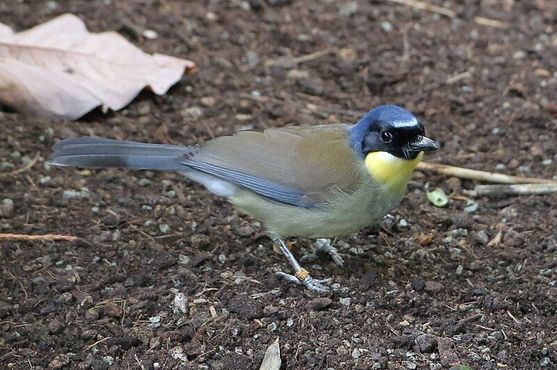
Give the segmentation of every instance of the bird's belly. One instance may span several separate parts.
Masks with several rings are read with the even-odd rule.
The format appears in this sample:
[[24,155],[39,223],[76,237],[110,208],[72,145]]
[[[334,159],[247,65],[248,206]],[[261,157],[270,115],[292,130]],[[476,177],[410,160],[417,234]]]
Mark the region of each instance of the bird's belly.
[[240,210],[263,222],[268,230],[271,237],[290,237],[327,238],[345,235],[351,233],[378,222],[385,216],[387,212],[396,206],[401,201],[401,194],[394,194],[383,187],[374,185],[370,188],[364,187],[352,194],[342,194],[333,199],[328,206],[321,208],[304,208],[285,205],[273,202],[247,191],[240,191],[230,198],[231,202]]

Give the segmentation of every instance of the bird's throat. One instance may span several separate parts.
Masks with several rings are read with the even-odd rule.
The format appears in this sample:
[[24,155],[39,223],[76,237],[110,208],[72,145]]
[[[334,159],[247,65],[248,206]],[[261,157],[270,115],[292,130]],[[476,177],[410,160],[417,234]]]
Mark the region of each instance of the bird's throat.
[[388,187],[394,191],[400,192],[404,191],[408,182],[412,172],[417,165],[421,160],[423,156],[423,152],[419,154],[414,160],[408,160],[394,156],[387,152],[378,151],[380,152],[371,152],[366,155],[365,160],[365,164],[366,168],[372,177],[379,183]]

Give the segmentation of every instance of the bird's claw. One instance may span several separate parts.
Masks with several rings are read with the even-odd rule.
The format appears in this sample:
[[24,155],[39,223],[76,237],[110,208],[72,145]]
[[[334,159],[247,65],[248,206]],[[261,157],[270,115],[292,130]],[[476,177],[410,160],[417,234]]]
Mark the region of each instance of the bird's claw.
[[277,272],[276,275],[279,278],[291,283],[299,285],[303,285],[310,290],[316,293],[321,294],[328,293],[331,289],[323,284],[325,284],[331,281],[331,278],[321,279],[314,279],[308,274],[304,276],[306,277],[300,278],[294,275],[289,274],[282,272]]
[[337,249],[334,247],[329,239],[318,239],[316,243],[317,247],[315,252],[310,254],[304,255],[299,261],[304,262],[313,261],[319,258],[319,254],[324,254],[328,255],[337,266],[342,267],[344,263],[343,259],[340,255]]

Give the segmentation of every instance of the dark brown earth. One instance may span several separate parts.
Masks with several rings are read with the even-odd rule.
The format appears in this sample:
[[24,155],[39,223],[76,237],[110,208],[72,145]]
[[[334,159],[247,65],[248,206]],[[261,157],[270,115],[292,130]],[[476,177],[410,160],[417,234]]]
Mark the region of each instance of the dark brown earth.
[[[346,266],[339,269],[327,257],[306,263],[316,277],[332,277],[336,291],[322,298],[275,279],[274,272],[288,268],[283,258],[273,251],[259,224],[235,212],[228,203],[177,175],[116,170],[81,171],[49,168],[46,164],[51,145],[61,138],[92,135],[156,142],[191,144],[243,128],[266,128],[298,123],[354,122],[361,113],[385,101],[405,106],[423,119],[431,136],[442,142],[442,150],[428,157],[428,161],[521,175],[551,178],[557,175],[557,4],[552,0],[512,1],[428,1],[457,11],[453,18],[387,1],[156,1],[4,1],[0,5],[0,20],[20,31],[68,11],[81,16],[92,31],[117,30],[145,50],[189,58],[198,64],[198,73],[182,80],[163,98],[144,93],[125,110],[105,115],[97,111],[74,123],[28,117],[5,109],[0,112],[0,174],[18,169],[39,153],[40,159],[33,168],[15,175],[0,175],[1,212],[0,233],[41,234],[52,233],[79,236],[80,242],[0,242],[0,368],[7,369],[73,368],[82,369],[258,369],[266,348],[279,337],[284,369],[442,369],[465,364],[474,369],[557,369],[557,195],[479,198],[466,210],[465,190],[474,188],[474,182],[417,172],[402,204],[383,225],[337,241]],[[436,208],[425,199],[426,187],[441,187],[454,196],[446,208]],[[312,240],[299,241],[298,257],[312,251]],[[174,303],[177,293],[185,294],[188,309],[183,313]],[[506,28],[478,24],[476,17],[496,19]],[[145,29],[155,30],[159,37],[150,41],[141,35]],[[293,58],[328,50],[298,63]]]

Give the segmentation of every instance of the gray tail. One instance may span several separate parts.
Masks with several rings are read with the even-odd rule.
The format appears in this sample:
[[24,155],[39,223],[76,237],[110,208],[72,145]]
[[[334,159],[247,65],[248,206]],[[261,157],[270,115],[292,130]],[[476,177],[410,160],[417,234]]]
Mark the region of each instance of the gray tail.
[[184,165],[178,164],[177,159],[192,152],[192,147],[161,144],[151,144],[129,141],[123,141],[92,137],[82,137],[63,140],[53,146],[54,151],[49,160],[50,164],[61,166],[98,167],[120,167],[136,169],[159,170],[177,170],[184,169]]

